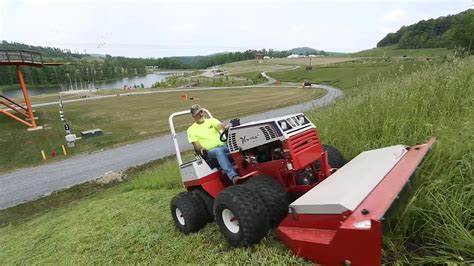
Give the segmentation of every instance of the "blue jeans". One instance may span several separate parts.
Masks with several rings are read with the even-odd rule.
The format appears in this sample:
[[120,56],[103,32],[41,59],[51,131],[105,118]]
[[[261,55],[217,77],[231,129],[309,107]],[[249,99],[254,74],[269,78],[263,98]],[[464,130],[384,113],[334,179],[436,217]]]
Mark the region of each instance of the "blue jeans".
[[218,162],[220,166],[225,172],[229,179],[237,175],[237,174],[232,164],[229,160],[228,156],[229,150],[227,144],[222,145],[214,148],[208,151],[208,157],[210,158],[217,159]]

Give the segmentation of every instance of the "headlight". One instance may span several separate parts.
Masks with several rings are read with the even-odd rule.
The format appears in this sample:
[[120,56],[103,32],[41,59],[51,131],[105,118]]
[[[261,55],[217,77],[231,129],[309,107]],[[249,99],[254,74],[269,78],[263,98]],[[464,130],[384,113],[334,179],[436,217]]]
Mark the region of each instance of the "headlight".
[[287,121],[283,120],[279,120],[281,121],[278,121],[278,123],[283,131],[284,131],[288,130],[292,128]]
[[297,119],[300,125],[303,125],[309,123],[309,121],[304,115],[301,115],[297,116]]
[[302,125],[306,123],[304,116],[299,116],[298,119],[299,124]]

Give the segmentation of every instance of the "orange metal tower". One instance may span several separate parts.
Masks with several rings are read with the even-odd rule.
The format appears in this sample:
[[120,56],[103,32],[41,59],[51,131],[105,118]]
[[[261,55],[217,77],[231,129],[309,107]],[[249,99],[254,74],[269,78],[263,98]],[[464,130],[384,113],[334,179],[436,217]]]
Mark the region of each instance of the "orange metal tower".
[[[37,125],[35,119],[32,108],[31,103],[25,83],[23,74],[21,70],[21,66],[32,66],[37,67],[62,65],[62,63],[44,63],[41,54],[37,52],[22,50],[0,50],[0,66],[3,65],[16,66],[16,70],[25,101],[26,107],[23,106],[9,98],[1,94],[0,95],[0,112],[28,126],[28,130],[32,130],[41,129],[42,127]],[[2,108],[4,106],[7,108]]]

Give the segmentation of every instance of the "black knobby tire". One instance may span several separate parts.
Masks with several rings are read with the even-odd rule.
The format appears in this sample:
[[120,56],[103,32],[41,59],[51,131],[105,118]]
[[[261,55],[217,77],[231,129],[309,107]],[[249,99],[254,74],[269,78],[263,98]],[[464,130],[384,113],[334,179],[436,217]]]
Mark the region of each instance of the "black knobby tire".
[[197,188],[192,191],[202,200],[206,210],[205,217],[205,218],[207,222],[212,222],[214,219],[213,207],[214,203],[214,199],[205,191],[201,188]]
[[[246,187],[239,185],[234,185],[225,189],[219,194],[215,200],[214,208],[216,222],[224,236],[230,245],[236,247],[245,247],[259,242],[269,231],[268,219],[265,214],[264,208],[264,204],[261,198]],[[229,212],[232,219],[227,219],[226,217]]]
[[179,230],[185,234],[196,232],[202,228],[207,224],[206,217],[205,215],[207,211],[206,210],[204,204],[200,198],[192,192],[187,191],[180,193],[173,198],[170,203],[171,213],[176,226]]
[[269,220],[269,224],[271,228],[275,227],[280,223],[282,219],[286,217],[288,213],[289,202],[288,195],[282,185],[277,181],[273,177],[265,175],[251,177],[243,186],[246,186],[255,193],[257,193],[262,199],[264,203],[266,213]]
[[333,168],[340,168],[343,166],[347,163],[347,161],[339,150],[333,146],[327,144],[323,144],[323,147],[326,152],[327,152],[328,160],[329,165]]

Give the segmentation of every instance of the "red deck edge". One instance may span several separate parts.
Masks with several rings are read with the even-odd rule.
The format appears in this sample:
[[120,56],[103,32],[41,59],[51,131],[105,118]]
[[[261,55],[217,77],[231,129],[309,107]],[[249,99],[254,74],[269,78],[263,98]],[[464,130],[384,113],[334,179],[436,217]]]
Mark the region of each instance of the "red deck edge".
[[425,156],[431,148],[435,141],[435,138],[431,138],[427,143],[416,146],[410,147],[406,154],[393,168],[354,211],[352,215],[345,221],[341,228],[356,228],[352,226],[352,223],[369,219],[370,219],[379,221],[383,216],[395,200],[397,200],[399,194],[405,185],[410,179]]
[[[332,239],[328,243],[327,234],[322,234],[318,239],[318,231],[325,228],[318,227],[318,221],[321,219],[325,220],[332,217],[325,215],[303,214],[289,214],[278,227],[278,234],[286,246],[298,256],[304,257],[316,263],[327,265],[380,265],[382,261],[381,255],[382,243],[382,224],[380,220],[395,200],[416,169],[435,142],[435,138],[431,138],[426,144],[410,147],[405,155],[352,213],[347,215],[345,220],[340,222],[340,227],[336,229]],[[358,228],[353,224],[367,221],[367,227]],[[337,216],[333,216],[334,220],[324,222],[324,224],[337,222]],[[300,230],[291,230],[292,226]],[[310,238],[304,234],[313,234]],[[313,227],[309,228],[312,223]]]

